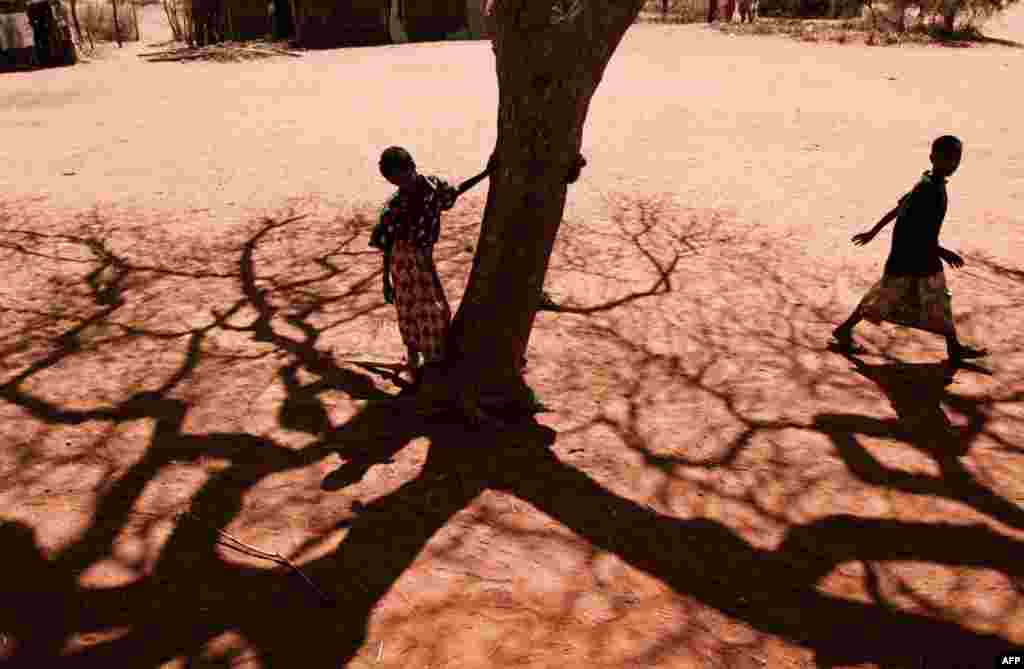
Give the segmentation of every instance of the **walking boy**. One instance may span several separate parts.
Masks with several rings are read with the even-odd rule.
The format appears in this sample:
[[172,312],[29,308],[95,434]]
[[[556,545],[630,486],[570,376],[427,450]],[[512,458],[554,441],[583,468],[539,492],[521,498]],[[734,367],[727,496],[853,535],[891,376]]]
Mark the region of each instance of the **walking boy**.
[[434,263],[433,248],[439,237],[441,212],[450,209],[460,195],[491,174],[498,165],[492,155],[485,171],[464,182],[456,189],[443,179],[419,174],[412,156],[402,147],[390,147],[382,153],[379,164],[380,173],[399,189],[386,203],[371,237],[370,245],[384,251],[384,291],[385,301],[396,305],[400,333],[408,351],[408,362],[414,376],[414,389],[422,381],[423,367],[419,365],[421,354],[425,364],[436,364],[444,361],[451,312]]
[[851,316],[832,333],[837,345],[843,351],[857,350],[852,338],[853,328],[863,319],[876,324],[885,321],[942,335],[946,338],[949,359],[954,362],[986,355],[988,351],[964,345],[958,339],[952,317],[950,294],[946,286],[942,260],[956,268],[963,267],[964,261],[959,255],[940,246],[938,240],[948,203],[945,180],[958,169],[962,156],[962,142],[954,136],[944,135],[933,142],[930,158],[932,165],[912,191],[901,198],[897,207],[884,216],[873,229],[852,237],[856,245],[866,245],[891,221],[895,219],[891,251],[882,277],[864,297]]

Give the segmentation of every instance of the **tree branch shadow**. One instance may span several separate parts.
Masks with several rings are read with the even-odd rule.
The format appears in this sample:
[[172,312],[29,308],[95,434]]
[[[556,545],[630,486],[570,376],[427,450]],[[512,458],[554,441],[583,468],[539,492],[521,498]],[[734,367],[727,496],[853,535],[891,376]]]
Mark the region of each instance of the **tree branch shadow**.
[[[10,568],[25,576],[1,586],[0,631],[14,640],[7,659],[13,666],[159,666],[183,655],[196,664],[210,642],[230,631],[243,637],[266,666],[335,667],[353,659],[365,642],[370,615],[432,538],[486,489],[502,491],[523,500],[592,544],[661,581],[673,590],[759,630],[815,652],[819,667],[874,662],[883,667],[916,666],[924,654],[945,660],[985,661],[1011,646],[1005,639],[922,614],[848,600],[819,591],[819,581],[842,562],[924,560],[937,564],[992,568],[1021,579],[1020,542],[986,527],[874,519],[838,514],[790,526],[777,548],[757,548],[725,523],[708,519],[680,520],[614,493],[552,452],[558,435],[531,417],[508,422],[500,432],[467,425],[445,416],[420,417],[376,387],[368,375],[341,367],[321,343],[325,330],[363,314],[367,304],[321,327],[310,320],[326,302],[308,293],[320,281],[334,280],[347,268],[326,260],[318,280],[266,281],[257,270],[259,246],[269,235],[303,219],[287,215],[283,221],[262,220],[240,249],[236,270],[216,279],[233,282],[240,296],[205,325],[176,332],[122,323],[114,329],[161,341],[188,338],[182,360],[166,379],[99,408],[75,409],[47,399],[30,382],[96,346],[85,334],[131,306],[133,264],[122,258],[110,284],[86,280],[96,310],[54,336],[52,349],[0,385],[0,398],[44,423],[62,425],[148,421],[153,425],[144,453],[100,493],[88,528],[49,557],[30,526],[17,520],[0,523]],[[358,507],[353,517],[334,527],[346,533],[337,547],[303,564],[302,570],[342,604],[338,609],[310,609],[311,597],[284,587],[281,571],[239,563],[219,553],[215,534],[239,517],[246,495],[267,478],[314,465],[329,455],[340,455],[347,463],[322,481],[325,490],[339,490],[360,480],[373,465],[386,462],[419,437],[431,443],[421,470],[394,490]],[[284,427],[315,437],[297,449],[242,430],[189,432],[185,422],[193,406],[181,396],[203,362],[205,343],[220,332],[244,337],[289,358],[275,373],[286,394],[277,419]],[[651,449],[639,425],[640,399],[628,407],[625,421],[604,413],[599,420],[656,468],[726,468],[736,462],[755,433],[805,427],[794,421],[757,419],[735,398],[736,390],[710,380],[711,361],[651,350],[610,323],[587,323],[592,336],[624,348],[639,367],[655,368],[717,398],[726,412],[747,425],[720,456],[706,459],[662,456]],[[227,463],[209,474],[187,505],[204,523],[173,523],[152,564],[120,586],[82,586],[81,573],[113,555],[113,546],[145,492],[172,462],[193,462],[204,457]],[[370,401],[338,426],[318,396],[329,389]],[[659,273],[650,295],[667,293],[678,262],[642,252]],[[126,628],[119,637],[65,649],[72,636]],[[636,399],[653,380],[640,375],[622,378],[627,395]],[[575,316],[605,315],[641,296],[600,308],[578,307]],[[307,291],[301,305],[279,303],[284,290]],[[977,433],[984,427],[981,407],[967,398],[953,398],[978,416]],[[371,277],[358,277],[346,295],[354,300]],[[785,349],[791,356],[801,347],[796,337],[789,337]],[[837,426],[826,420],[810,428],[825,432]],[[709,344],[703,352],[709,360],[722,353]],[[309,550],[316,540],[300,543],[297,553]],[[300,373],[320,377],[311,383],[301,382]],[[996,508],[994,495],[981,506]]]

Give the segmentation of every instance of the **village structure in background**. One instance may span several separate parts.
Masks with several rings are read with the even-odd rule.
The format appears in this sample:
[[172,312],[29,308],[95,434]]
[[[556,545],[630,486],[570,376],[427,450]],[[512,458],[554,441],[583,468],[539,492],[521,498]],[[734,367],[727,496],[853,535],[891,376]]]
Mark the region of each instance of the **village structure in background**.
[[186,4],[178,0],[164,0],[164,6],[177,39],[189,41],[190,36],[198,46],[225,40],[256,40],[271,35],[278,40],[288,40],[298,48],[330,48],[458,39],[484,39],[490,37],[489,20],[484,17],[478,0],[392,0],[388,3],[374,0],[192,0]]
[[315,0],[154,0],[138,2],[89,2],[85,0],[0,0],[0,71],[73,64],[77,61],[76,49],[90,51],[100,41],[132,42],[139,39],[137,5],[160,4],[176,41],[199,47],[226,41],[276,40],[288,42],[292,47],[316,49],[464,39],[488,39],[491,35],[490,19],[484,16],[479,0]]
[[[189,60],[198,56],[181,52],[215,45],[273,41],[279,48],[321,49],[454,40],[481,40],[493,37],[493,28],[485,0],[0,0],[0,71],[76,64],[79,54],[90,56],[97,43],[122,43],[140,41],[138,14],[140,6],[150,6],[163,14],[175,42],[187,45],[187,49],[143,55],[157,56],[156,60]],[[915,31],[938,41],[978,40],[984,37],[974,29],[979,20],[1000,11],[1009,0],[648,0],[638,20],[682,23],[713,22],[725,30],[739,29],[733,22],[751,23],[747,31],[762,35],[780,31],[813,42],[821,29],[837,31],[837,41],[857,41],[850,36],[862,32],[867,44],[896,44],[902,35]]]
[[0,0],[0,70],[75,64],[78,60],[67,10],[60,0]]

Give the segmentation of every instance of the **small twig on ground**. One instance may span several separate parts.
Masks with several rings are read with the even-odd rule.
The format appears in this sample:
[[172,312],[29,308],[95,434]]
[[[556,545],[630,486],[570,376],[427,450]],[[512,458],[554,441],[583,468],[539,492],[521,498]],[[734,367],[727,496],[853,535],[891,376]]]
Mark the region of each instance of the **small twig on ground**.
[[294,57],[300,57],[303,55],[297,52],[280,49],[273,47],[260,46],[260,47],[250,46],[239,47],[247,50],[259,53],[274,54],[279,54]]
[[[219,544],[255,558],[268,560],[289,568],[303,579],[321,599],[322,603],[332,606],[336,603],[334,599],[325,593],[314,583],[296,566],[289,560],[278,553],[269,553],[241,541],[223,530],[216,528],[216,532],[220,535]],[[184,511],[178,516],[190,518],[195,521],[200,521],[199,517],[191,511]]]
[[164,62],[187,61],[202,59],[221,60],[242,60],[271,57],[281,55],[293,57],[302,57],[301,53],[263,44],[221,43],[200,47],[183,47],[167,50],[142,53],[138,55],[150,62]]

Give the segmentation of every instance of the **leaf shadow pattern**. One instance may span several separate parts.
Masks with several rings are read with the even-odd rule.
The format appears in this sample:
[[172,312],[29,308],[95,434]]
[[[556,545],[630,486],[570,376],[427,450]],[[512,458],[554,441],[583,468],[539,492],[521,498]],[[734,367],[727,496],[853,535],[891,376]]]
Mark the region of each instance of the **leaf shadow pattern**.
[[[144,453],[101,491],[85,531],[47,557],[30,525],[11,519],[0,524],[10,568],[27,577],[7,580],[0,588],[5,604],[0,631],[12,640],[6,659],[10,666],[157,667],[184,656],[190,665],[231,659],[227,654],[203,658],[209,643],[230,631],[247,640],[262,666],[336,667],[352,660],[364,644],[371,613],[436,534],[485,490],[503,491],[526,502],[589,542],[684,595],[765,633],[812,650],[820,667],[874,662],[883,667],[917,666],[923,652],[942,658],[990,658],[1008,649],[1006,639],[932,617],[823,594],[816,585],[832,568],[846,561],[925,560],[939,564],[988,566],[1020,579],[1019,542],[986,527],[893,521],[836,515],[789,527],[778,548],[757,548],[721,521],[702,518],[683,521],[616,494],[554,453],[559,434],[531,418],[510,423],[500,432],[466,425],[444,416],[416,417],[399,402],[369,400],[352,418],[336,426],[316,397],[328,388],[368,400],[382,394],[365,374],[342,368],[319,345],[325,329],[308,322],[309,313],[274,301],[296,281],[262,287],[256,253],[261,240],[288,224],[266,220],[240,248],[238,266],[226,277],[242,295],[205,325],[177,332],[159,331],[119,321],[113,329],[163,341],[188,340],[181,361],[163,380],[99,408],[70,408],[43,397],[32,379],[97,345],[82,334],[133,304],[131,291],[54,335],[52,350],[0,385],[0,399],[44,423],[69,426],[147,421],[152,425]],[[343,523],[346,533],[338,546],[302,564],[304,572],[342,603],[338,609],[311,609],[311,598],[285,587],[281,571],[238,563],[218,553],[213,530],[224,528],[239,515],[246,493],[271,476],[315,465],[330,455],[342,455],[350,469],[325,481],[324,487],[343,487],[421,437],[431,442],[421,471],[393,491],[362,505]],[[189,431],[186,421],[193,406],[181,396],[208,354],[203,345],[218,332],[244,336],[290,359],[277,373],[286,393],[282,419],[317,439],[296,449],[244,431]],[[79,575],[113,553],[113,545],[145,491],[171,463],[213,458],[227,464],[211,472],[187,505],[210,526],[173,524],[152,565],[122,585],[83,586]],[[64,650],[71,637],[126,629],[99,642]],[[645,449],[643,434],[633,430],[634,448]],[[317,375],[321,380],[302,384],[299,372]],[[652,361],[669,364],[673,360],[648,351]],[[731,410],[743,417],[745,408],[734,403]],[[328,325],[351,321],[352,312]],[[126,282],[135,270],[125,261]]]

